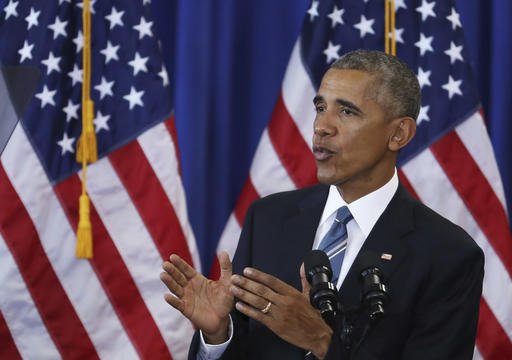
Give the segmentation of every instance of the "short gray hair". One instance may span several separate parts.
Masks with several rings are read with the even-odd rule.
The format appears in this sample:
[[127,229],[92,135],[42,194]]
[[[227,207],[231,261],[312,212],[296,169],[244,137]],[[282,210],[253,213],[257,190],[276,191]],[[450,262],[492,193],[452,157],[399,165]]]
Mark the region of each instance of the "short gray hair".
[[366,72],[374,76],[375,82],[372,87],[372,92],[370,96],[387,109],[389,115],[394,118],[407,116],[416,120],[420,110],[421,100],[421,96],[420,87],[416,76],[412,70],[401,60],[394,56],[386,54],[380,51],[370,50],[357,50],[345,54],[331,65],[329,69],[350,70],[358,70]]

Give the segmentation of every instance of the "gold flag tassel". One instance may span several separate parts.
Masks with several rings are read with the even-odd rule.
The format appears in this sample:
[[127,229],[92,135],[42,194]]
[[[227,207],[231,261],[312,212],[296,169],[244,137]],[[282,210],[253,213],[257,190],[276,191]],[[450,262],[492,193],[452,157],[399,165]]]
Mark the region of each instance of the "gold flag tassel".
[[93,124],[94,110],[94,104],[90,97],[91,58],[90,54],[91,48],[91,25],[90,0],[84,0],[82,13],[83,19],[83,32],[84,36],[83,57],[82,105],[82,133],[79,139],[77,150],[77,156],[76,160],[82,164],[82,192],[79,201],[79,221],[77,230],[76,257],[90,259],[93,257],[92,229],[90,218],[90,207],[89,198],[86,191],[86,178],[87,162],[91,163],[97,161],[97,145],[95,132]]
[[390,54],[396,56],[396,45],[395,22],[395,0],[385,0],[385,19],[384,40],[385,44],[384,45],[385,53]]

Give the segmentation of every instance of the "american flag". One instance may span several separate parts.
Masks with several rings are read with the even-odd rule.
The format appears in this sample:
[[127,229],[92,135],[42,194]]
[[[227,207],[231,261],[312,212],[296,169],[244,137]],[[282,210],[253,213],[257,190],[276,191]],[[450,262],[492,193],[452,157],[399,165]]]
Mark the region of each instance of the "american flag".
[[[398,165],[401,181],[412,194],[444,216],[466,229],[486,254],[485,273],[476,348],[474,359],[497,359],[512,358],[512,239],[509,229],[504,191],[482,114],[471,71],[460,17],[453,1],[415,0],[395,0],[397,53],[417,74],[422,90],[422,101],[415,140],[401,152]],[[247,208],[252,201],[272,193],[306,186],[316,182],[316,169],[310,146],[313,133],[312,122],[315,116],[312,101],[324,73],[330,64],[345,52],[360,48],[384,50],[384,1],[370,0],[320,1],[314,0],[307,11],[301,33],[294,46],[273,114],[261,138],[252,163],[249,176],[217,246],[233,255],[237,244],[232,239],[238,238]]]
[[189,224],[178,164],[170,82],[160,56],[148,0],[130,1],[92,1],[92,62],[91,95],[95,105],[94,123],[98,143],[99,161],[89,166],[87,172],[87,188],[92,204],[91,215],[94,243],[94,258],[89,261],[76,259],[74,253],[80,189],[79,165],[75,160],[77,140],[81,131],[81,100],[83,34],[82,29],[82,2],[68,0],[50,1],[21,1],[9,0],[0,14],[0,60],[5,65],[32,65],[41,71],[41,80],[19,126],[15,130],[1,158],[0,179],[0,358],[53,359],[64,358],[185,359],[193,329],[191,324],[162,300],[165,288],[159,279],[162,261],[172,253],[178,253],[200,270],[200,264],[194,238]]

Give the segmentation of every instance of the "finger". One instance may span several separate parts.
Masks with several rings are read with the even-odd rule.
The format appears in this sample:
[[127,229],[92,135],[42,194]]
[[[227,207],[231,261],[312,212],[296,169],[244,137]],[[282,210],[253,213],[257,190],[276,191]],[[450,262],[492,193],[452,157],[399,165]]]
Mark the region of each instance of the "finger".
[[178,310],[183,313],[184,309],[184,302],[175,296],[171,294],[167,293],[168,294],[164,294],[164,298],[166,302],[170,304],[170,305]]
[[234,285],[230,286],[230,291],[234,296],[253,307],[260,310],[264,309],[268,305],[269,301],[267,299],[255,294]]
[[269,313],[265,314],[261,312],[261,311],[241,302],[237,302],[235,305],[236,309],[243,314],[251,318],[260,322],[266,326],[269,327],[269,321],[271,321],[272,317],[268,315],[270,315],[272,311],[272,309],[270,309]]
[[173,253],[170,257],[170,262],[179,269],[182,274],[188,279],[190,279],[194,277],[197,273],[195,269],[190,266],[190,265],[177,255]]
[[303,262],[300,268],[300,275],[302,287],[302,292],[308,299],[309,297],[310,290],[311,288],[309,283],[307,280],[305,272],[304,264]]
[[161,280],[173,294],[180,298],[184,295],[184,291],[183,287],[178,284],[172,277],[169,273],[165,272],[163,272],[159,275]]
[[169,262],[164,262],[162,268],[181,286],[185,286],[188,282],[188,281],[184,274],[175,266]]
[[274,303],[280,303],[279,295],[271,289],[269,287],[240,275],[232,275],[231,280],[232,284],[239,289],[244,290],[257,296],[258,297],[263,299],[264,303],[263,308],[266,304],[268,300]]
[[290,294],[297,291],[296,289],[277,278],[273,276],[253,268],[246,267],[243,272],[246,277],[266,286],[267,287],[280,294]]
[[226,251],[223,251],[219,252],[218,257],[221,272],[220,277],[220,278],[226,280],[230,278],[232,274],[232,264],[230,260],[229,255]]

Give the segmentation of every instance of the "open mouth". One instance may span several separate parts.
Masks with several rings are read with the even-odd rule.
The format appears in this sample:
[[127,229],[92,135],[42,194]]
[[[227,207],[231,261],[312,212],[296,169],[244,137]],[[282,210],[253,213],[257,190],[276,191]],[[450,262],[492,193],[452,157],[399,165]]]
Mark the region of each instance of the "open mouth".
[[336,153],[326,148],[314,145],[312,149],[313,153],[314,156],[317,161],[321,161],[325,160],[329,158],[335,154]]

